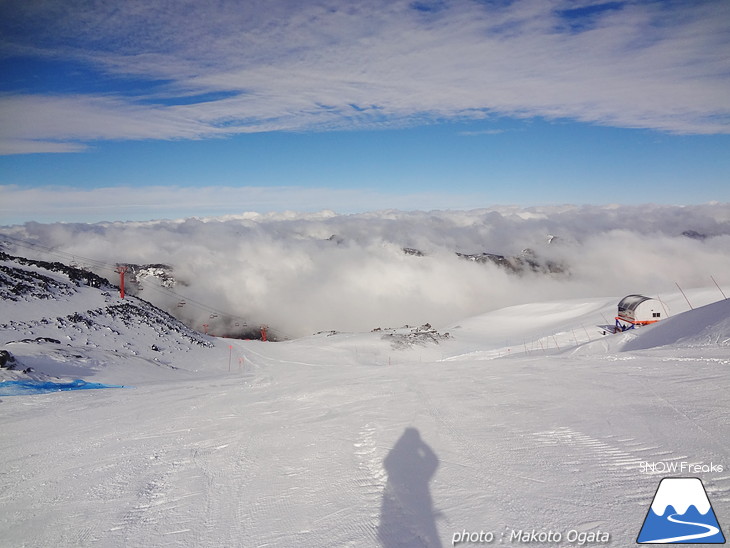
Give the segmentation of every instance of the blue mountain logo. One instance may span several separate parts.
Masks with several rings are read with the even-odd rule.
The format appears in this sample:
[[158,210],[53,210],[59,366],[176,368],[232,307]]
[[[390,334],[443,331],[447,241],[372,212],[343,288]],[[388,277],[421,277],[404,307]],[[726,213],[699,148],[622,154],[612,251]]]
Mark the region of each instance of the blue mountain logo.
[[638,544],[661,544],[666,543],[689,544],[725,544],[725,539],[701,480],[697,478],[663,478],[660,483],[637,539]]

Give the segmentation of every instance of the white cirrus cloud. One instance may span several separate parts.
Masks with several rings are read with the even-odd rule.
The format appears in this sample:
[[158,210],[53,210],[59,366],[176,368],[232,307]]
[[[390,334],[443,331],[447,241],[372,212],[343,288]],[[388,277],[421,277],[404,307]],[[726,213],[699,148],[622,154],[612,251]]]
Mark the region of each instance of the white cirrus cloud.
[[[98,2],[91,8],[85,3],[5,2],[4,55],[33,55],[51,62],[71,61],[88,64],[108,79],[110,92],[78,91],[70,96],[18,90],[0,97],[4,153],[15,153],[27,143],[29,151],[63,141],[85,142],[97,139],[198,138],[243,132],[282,130],[320,130],[418,124],[425,120],[475,118],[496,114],[524,117],[566,118],[590,123],[682,133],[727,133],[730,126],[730,57],[730,4],[724,1],[684,2],[483,2],[374,2],[351,4],[329,0],[302,3],[282,1],[200,3]],[[124,79],[149,83],[145,91],[131,92]]]

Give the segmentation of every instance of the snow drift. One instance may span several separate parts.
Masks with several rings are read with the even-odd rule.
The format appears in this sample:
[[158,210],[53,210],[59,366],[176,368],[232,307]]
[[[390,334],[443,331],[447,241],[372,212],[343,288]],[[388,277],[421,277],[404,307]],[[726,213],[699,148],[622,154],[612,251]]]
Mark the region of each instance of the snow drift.
[[730,347],[730,300],[726,299],[691,310],[639,330],[637,336],[624,344],[623,350],[628,351],[648,349],[668,345],[691,347],[699,346],[724,347]]

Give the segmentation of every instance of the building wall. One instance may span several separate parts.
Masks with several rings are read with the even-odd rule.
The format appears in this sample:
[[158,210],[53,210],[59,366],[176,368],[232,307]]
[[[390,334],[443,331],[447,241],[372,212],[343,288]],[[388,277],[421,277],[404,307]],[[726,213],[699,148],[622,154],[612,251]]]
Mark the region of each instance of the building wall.
[[635,321],[640,322],[650,322],[659,321],[665,318],[665,314],[660,302],[654,299],[649,299],[639,304],[635,311]]

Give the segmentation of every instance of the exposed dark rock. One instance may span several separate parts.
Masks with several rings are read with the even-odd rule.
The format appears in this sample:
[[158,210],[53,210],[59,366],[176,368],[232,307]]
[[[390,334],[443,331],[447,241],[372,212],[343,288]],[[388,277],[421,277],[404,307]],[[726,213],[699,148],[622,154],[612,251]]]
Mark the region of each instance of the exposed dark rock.
[[706,239],[708,235],[701,233],[694,230],[686,230],[682,232],[682,235],[689,238],[699,240],[701,241]]
[[450,333],[440,333],[428,323],[412,329],[405,325],[403,329],[410,329],[410,331],[405,333],[401,332],[392,332],[384,334],[381,338],[390,342],[393,349],[400,350],[410,348],[416,345],[421,346],[426,346],[430,344],[439,344],[440,341],[450,338]]
[[6,350],[0,350],[0,368],[13,369],[15,365],[16,361],[14,356],[10,352]]
[[532,272],[548,274],[567,274],[567,268],[560,264],[549,260],[542,262],[531,249],[523,250],[522,256],[507,256],[486,252],[475,254],[456,253],[456,255],[463,259],[482,264],[494,264],[505,269],[509,272],[519,274],[531,271]]
[[[77,286],[82,286],[82,285],[99,288],[110,289],[114,287],[108,280],[87,270],[57,262],[52,262],[28,259],[23,257],[13,256],[0,251],[0,260],[7,260],[15,262],[21,265],[34,266],[47,270],[64,274]],[[52,281],[58,283],[53,279],[38,273],[29,271],[24,271],[33,275],[37,275]]]

